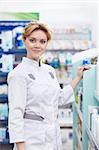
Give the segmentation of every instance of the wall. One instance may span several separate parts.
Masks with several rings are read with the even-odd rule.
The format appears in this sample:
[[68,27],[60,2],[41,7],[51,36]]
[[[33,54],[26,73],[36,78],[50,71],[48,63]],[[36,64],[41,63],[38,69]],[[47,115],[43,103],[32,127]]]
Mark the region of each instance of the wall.
[[98,11],[99,5],[98,1],[88,0],[87,1],[83,0],[83,2],[79,0],[79,3],[77,0],[76,2],[73,0],[61,0],[61,2],[59,1],[54,0],[54,2],[50,0],[50,2],[46,2],[45,0],[42,0],[42,3],[40,0],[32,1],[25,1],[27,0],[21,1],[17,0],[17,2],[15,1],[2,0],[0,2],[0,12],[4,11],[5,7],[6,8],[6,12],[40,12],[40,21],[48,23],[51,27],[58,27],[77,26],[86,26],[90,25],[93,31],[92,36],[93,40],[96,41],[96,42],[98,46],[98,41],[97,39],[99,31],[98,30]]

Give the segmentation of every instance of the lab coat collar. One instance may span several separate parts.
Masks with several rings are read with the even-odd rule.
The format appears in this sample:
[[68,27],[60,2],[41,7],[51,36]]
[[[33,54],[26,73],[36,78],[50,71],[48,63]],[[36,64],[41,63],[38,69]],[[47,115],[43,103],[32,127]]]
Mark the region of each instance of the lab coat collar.
[[34,65],[38,67],[42,66],[41,65],[40,59],[39,62],[35,60],[25,57],[23,57],[22,62],[28,63],[29,64]]

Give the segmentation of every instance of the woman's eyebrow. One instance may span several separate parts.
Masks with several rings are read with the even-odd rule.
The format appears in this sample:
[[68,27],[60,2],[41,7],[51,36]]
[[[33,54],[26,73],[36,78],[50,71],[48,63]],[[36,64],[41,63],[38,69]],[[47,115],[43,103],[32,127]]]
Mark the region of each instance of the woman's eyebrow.
[[41,40],[45,40],[45,41],[47,40],[43,38],[39,39],[35,38],[37,37],[28,37],[31,39]]

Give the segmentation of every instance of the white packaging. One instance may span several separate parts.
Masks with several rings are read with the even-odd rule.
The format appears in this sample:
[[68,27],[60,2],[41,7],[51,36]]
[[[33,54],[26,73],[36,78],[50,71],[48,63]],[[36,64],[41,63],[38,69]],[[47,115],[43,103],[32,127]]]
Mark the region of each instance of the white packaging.
[[[95,114],[94,121],[94,133],[93,134],[95,139],[97,139],[97,121],[99,117],[99,114],[97,114],[96,116]],[[99,127],[99,124],[98,125]]]
[[98,113],[98,109],[93,108],[95,109],[93,109],[92,118],[92,133],[94,136],[95,138],[96,134],[96,130],[95,126],[96,122],[95,123]]
[[0,85],[0,94],[7,94],[8,93],[8,89],[7,84],[2,84],[4,85]]
[[6,128],[0,128],[0,142],[2,142],[6,137]]
[[99,97],[99,58],[98,56],[98,61],[96,67],[96,93]]
[[13,55],[9,54],[10,55],[3,54],[2,57],[2,67],[1,71],[5,72],[9,72],[13,69],[13,65],[14,59]]
[[8,116],[8,107],[7,103],[2,104],[1,102],[0,107],[0,120],[6,120]]
[[96,122],[96,138],[98,145],[99,143],[99,115]]
[[11,50],[13,46],[12,39],[12,31],[8,30],[10,31],[2,32],[0,36],[1,41],[0,46],[3,50],[5,52],[9,51],[10,48]]
[[[98,111],[99,107],[97,106],[93,106],[89,105],[88,108],[88,126],[91,131],[92,129],[92,116],[94,112],[94,109],[97,109]],[[97,113],[96,112],[96,114],[97,114]]]
[[22,26],[18,26],[14,28],[12,32],[13,32],[13,39],[15,43],[13,44],[15,44],[15,48],[19,49],[24,48],[24,45],[22,41],[22,37],[23,27]]

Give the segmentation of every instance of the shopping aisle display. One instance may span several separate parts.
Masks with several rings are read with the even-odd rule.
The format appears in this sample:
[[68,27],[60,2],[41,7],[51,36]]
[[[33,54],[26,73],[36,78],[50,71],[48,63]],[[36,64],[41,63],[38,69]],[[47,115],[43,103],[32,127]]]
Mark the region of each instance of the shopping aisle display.
[[22,39],[22,32],[23,26],[24,26],[30,21],[0,21],[0,149],[5,150],[10,150],[13,148],[13,144],[9,144],[9,140],[8,125],[8,110],[9,112],[8,103],[7,82],[7,78],[8,72],[10,72],[20,61],[22,56],[24,56],[26,52],[23,46]]
[[[8,126],[8,109],[7,84],[7,76],[10,71],[19,64],[23,56],[25,56],[26,52],[26,51],[22,42],[22,34],[23,26],[24,26],[30,21],[0,21],[0,146],[2,146],[2,150],[4,145],[6,148],[6,144],[9,144],[9,140],[8,129],[7,124]],[[78,52],[83,51],[92,47],[94,47],[94,44],[91,39],[91,30],[88,28],[77,28],[79,29],[71,28],[64,29],[66,28],[62,29],[53,29],[53,33],[54,33],[52,41],[48,47],[46,51],[46,53],[41,59],[42,63],[46,63],[50,65],[55,68],[56,73],[61,89],[69,83],[70,83],[72,76],[72,63],[71,59],[74,54]],[[62,127],[62,131],[63,131],[63,127],[68,128],[68,127],[72,128],[72,110],[70,109],[65,110],[66,107],[62,108],[59,108],[59,114],[58,118],[59,118],[60,127]],[[72,137],[72,135],[70,139],[71,141]],[[66,147],[66,142],[65,145]]]
[[68,147],[68,150],[72,150],[73,140],[73,132],[72,128],[63,128],[61,129],[62,143],[62,150],[66,150]]
[[[85,50],[90,49],[90,48],[95,46],[91,39],[91,32],[89,28],[84,29],[82,28],[77,29],[73,28],[70,28],[66,29],[54,29],[54,34],[52,42],[48,48],[48,50],[45,55],[43,59],[43,62],[45,59],[45,62],[51,65],[55,68],[57,77],[61,87],[65,86],[70,83],[70,82],[72,78],[72,55],[75,55],[73,54],[78,53]],[[66,106],[62,108],[59,108],[59,121],[62,133],[64,132],[66,133],[67,129],[69,132],[69,129],[72,130],[73,122],[73,118],[70,114],[68,118],[65,113],[69,111],[68,110],[66,111]],[[62,137],[63,147],[63,149],[67,147],[68,147],[68,142],[70,142],[71,143],[70,150],[72,150],[72,144],[73,136],[71,136],[71,138],[67,140],[64,140],[63,141],[64,137]],[[70,109],[70,113],[71,115],[72,113],[72,109]],[[68,107],[70,108],[70,106]],[[67,133],[68,135],[68,132]],[[65,137],[66,139],[66,136]]]
[[68,108],[69,106],[66,108],[66,106],[64,110],[64,108],[60,108],[59,110],[58,119],[61,129],[62,144],[62,150],[66,150],[66,147],[68,147],[68,150],[72,150],[73,140],[73,132],[72,128],[73,124],[73,113],[71,108]]
[[87,27],[86,28],[82,27],[77,28],[69,27],[71,28],[67,27],[69,28],[59,28],[53,29],[53,38],[51,42],[49,44],[47,48],[47,50],[45,54],[42,58],[42,60],[43,62],[48,64],[54,67],[55,68],[57,77],[60,84],[68,85],[66,84],[70,83],[72,76],[72,55],[81,51],[83,51],[89,49],[93,47],[95,47],[95,45],[91,38],[91,29]]
[[73,127],[73,150],[98,150],[99,148],[99,95],[95,94],[98,92],[96,92],[97,86],[96,87],[97,82],[96,78],[97,70],[97,57],[95,57],[99,55],[98,49],[90,49],[90,56],[87,50],[86,53],[81,52],[78,56],[76,54],[76,57],[74,56],[76,59],[80,58],[74,62],[73,67],[73,76],[74,78],[76,74],[76,70],[78,66],[82,65],[86,66],[87,65],[91,67],[90,70],[85,70],[83,74],[83,79],[79,84],[75,91],[76,102],[73,105]]

